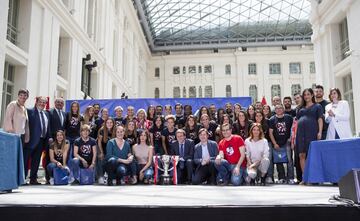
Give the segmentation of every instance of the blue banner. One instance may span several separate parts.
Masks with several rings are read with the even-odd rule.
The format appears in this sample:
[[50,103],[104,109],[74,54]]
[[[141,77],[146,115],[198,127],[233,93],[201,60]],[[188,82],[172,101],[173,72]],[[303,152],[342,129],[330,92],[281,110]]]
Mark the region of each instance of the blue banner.
[[100,104],[100,108],[108,108],[110,116],[114,116],[114,109],[116,106],[120,106],[124,109],[123,116],[127,114],[126,106],[132,106],[135,108],[135,112],[141,108],[147,110],[147,107],[151,105],[155,106],[160,105],[171,105],[173,109],[173,114],[175,114],[175,104],[179,103],[183,105],[191,105],[194,114],[201,106],[205,106],[209,107],[210,104],[215,104],[216,108],[225,107],[225,104],[229,102],[233,104],[238,103],[243,107],[248,107],[251,103],[251,97],[235,97],[227,98],[223,98],[171,98],[149,99],[145,99],[141,98],[137,99],[104,99],[82,100],[66,100],[66,111],[69,111],[70,105],[73,101],[78,101],[80,105],[80,112],[83,113],[87,106],[95,104]]

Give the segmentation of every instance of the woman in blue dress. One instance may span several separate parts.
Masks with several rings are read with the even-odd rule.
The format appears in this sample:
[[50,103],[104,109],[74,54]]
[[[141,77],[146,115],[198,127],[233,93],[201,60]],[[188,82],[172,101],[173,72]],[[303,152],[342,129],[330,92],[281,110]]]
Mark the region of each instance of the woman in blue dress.
[[313,89],[309,88],[303,91],[302,95],[303,101],[301,106],[297,113],[298,126],[296,136],[296,151],[299,155],[301,169],[304,173],[305,163],[310,143],[315,140],[320,140],[322,134],[323,122],[322,118],[323,114],[322,105],[316,104]]

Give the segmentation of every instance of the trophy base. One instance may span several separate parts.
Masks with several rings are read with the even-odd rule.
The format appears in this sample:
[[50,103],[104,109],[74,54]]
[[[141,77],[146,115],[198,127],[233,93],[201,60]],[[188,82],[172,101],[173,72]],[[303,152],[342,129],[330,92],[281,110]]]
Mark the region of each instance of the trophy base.
[[164,185],[171,185],[172,184],[172,180],[170,176],[161,176],[161,184]]

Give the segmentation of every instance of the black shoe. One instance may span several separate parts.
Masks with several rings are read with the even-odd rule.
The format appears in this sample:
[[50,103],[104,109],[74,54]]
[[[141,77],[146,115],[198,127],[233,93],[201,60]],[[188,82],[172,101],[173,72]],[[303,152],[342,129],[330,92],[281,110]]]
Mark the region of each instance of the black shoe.
[[261,185],[264,186],[266,185],[266,178],[265,177],[261,177]]
[[73,185],[79,185],[81,183],[76,179],[70,184]]
[[41,183],[40,183],[35,179],[31,179],[29,183],[31,185],[41,185]]
[[250,184],[250,186],[255,186],[255,179],[251,179]]
[[107,185],[109,186],[113,186],[113,182],[112,179],[108,179]]

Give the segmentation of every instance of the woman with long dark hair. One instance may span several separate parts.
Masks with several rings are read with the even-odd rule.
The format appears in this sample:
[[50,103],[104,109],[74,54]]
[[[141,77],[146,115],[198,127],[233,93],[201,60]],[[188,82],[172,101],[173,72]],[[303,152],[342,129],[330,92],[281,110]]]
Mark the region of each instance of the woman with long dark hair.
[[233,125],[233,134],[236,134],[240,136],[245,140],[247,139],[249,135],[249,131],[252,125],[252,121],[249,120],[246,111],[242,110],[241,110],[238,115],[238,117],[236,121]]
[[137,130],[135,122],[130,120],[129,122],[128,120],[125,126],[125,133],[124,138],[129,144],[131,148],[135,143],[136,145],[137,137]]
[[313,90],[311,88],[307,88],[302,92],[302,96],[303,100],[301,107],[297,113],[296,117],[298,121],[297,122],[296,143],[295,150],[299,154],[301,170],[304,172],[305,164],[306,159],[310,143],[315,140],[320,140],[322,135],[323,123],[322,117],[323,113],[322,107],[320,104],[316,104]]
[[270,119],[271,117],[271,113],[272,115],[271,111],[271,107],[269,105],[265,104],[266,105],[263,105],[262,111],[264,115],[265,119]]
[[258,110],[256,111],[255,112],[255,123],[257,123],[261,125],[262,127],[262,131],[263,129],[264,136],[267,140],[271,142],[269,134],[269,120],[265,118],[265,117],[262,111]]
[[155,154],[158,155],[162,155],[164,154],[164,150],[162,144],[162,134],[161,134],[164,128],[164,119],[162,116],[158,115],[156,116],[155,116],[153,125],[152,126],[149,131],[150,133],[150,138],[151,144],[154,148]]
[[149,128],[151,128],[154,122],[156,109],[155,110],[155,106],[151,105],[149,105],[147,109],[147,119],[149,122]]
[[139,181],[143,181],[146,184],[148,184],[152,178],[154,173],[152,166],[153,157],[154,151],[154,147],[150,145],[150,139],[149,134],[147,130],[140,129],[139,133],[139,138],[136,144],[133,146],[132,151],[137,163],[137,172],[139,179]]
[[98,149],[97,154],[98,152],[97,158],[96,169],[98,181],[99,184],[104,184],[104,167],[105,165],[104,158],[106,155],[106,148],[108,141],[116,136],[116,124],[113,118],[108,118],[98,132],[97,142],[98,144]]
[[198,135],[198,132],[200,128],[200,126],[201,125],[197,124],[196,119],[193,115],[189,115],[186,120],[185,126],[184,129],[186,133],[186,138],[194,141],[194,144],[198,144],[196,143],[200,142]]
[[248,110],[247,108],[247,112],[249,120],[253,121],[254,123],[255,121],[255,106],[253,105],[249,105]]
[[206,115],[210,116],[210,110],[205,106],[201,106],[199,110],[198,117],[198,123],[200,123],[201,116],[204,114],[208,114]]
[[[65,129],[66,139],[68,140],[70,144],[70,148],[72,149],[73,144],[76,139],[80,137],[80,131],[81,125],[83,121],[83,118],[80,113],[80,107],[79,102],[75,101],[71,103],[70,108],[70,110],[67,114],[66,112]],[[70,157],[71,158],[73,154],[71,150]]]

